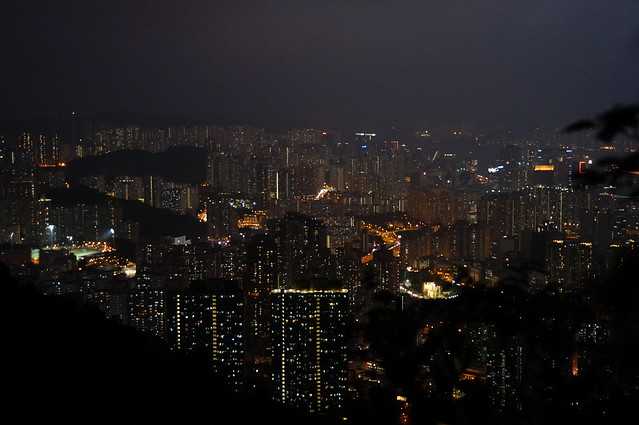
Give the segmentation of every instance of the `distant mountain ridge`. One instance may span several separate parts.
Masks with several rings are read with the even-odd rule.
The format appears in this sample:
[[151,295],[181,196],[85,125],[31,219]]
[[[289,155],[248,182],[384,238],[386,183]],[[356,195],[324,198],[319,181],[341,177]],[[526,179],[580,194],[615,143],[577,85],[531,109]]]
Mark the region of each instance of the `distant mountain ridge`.
[[163,152],[155,153],[139,150],[124,150],[111,152],[103,155],[85,157],[71,161],[66,170],[68,178],[72,181],[83,177],[92,176],[157,176],[176,183],[197,184],[206,180],[207,158],[207,151],[203,148],[188,146],[173,146]]

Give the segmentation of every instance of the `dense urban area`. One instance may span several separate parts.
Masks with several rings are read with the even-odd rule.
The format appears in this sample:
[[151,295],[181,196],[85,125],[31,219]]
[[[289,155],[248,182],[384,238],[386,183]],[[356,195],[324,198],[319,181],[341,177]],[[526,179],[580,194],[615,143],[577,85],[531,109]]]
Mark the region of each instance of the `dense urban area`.
[[372,130],[291,129],[280,131],[244,126],[178,125],[86,116],[76,112],[44,122],[22,123],[0,132],[0,258],[20,285],[33,285],[42,296],[69,298],[149,337],[173,352],[202,363],[230,395],[264,397],[296,413],[339,423],[462,423],[460,416],[473,416],[473,423],[551,423],[553,418],[608,420],[619,405],[637,398],[639,381],[634,359],[624,346],[637,333],[631,324],[619,331],[619,323],[632,314],[623,301],[634,294],[632,268],[639,235],[639,210],[633,196],[619,185],[591,184],[584,180],[605,157],[636,153],[637,143],[625,139],[603,142],[589,132],[565,135],[558,129],[537,129],[526,134],[458,128],[436,128]]

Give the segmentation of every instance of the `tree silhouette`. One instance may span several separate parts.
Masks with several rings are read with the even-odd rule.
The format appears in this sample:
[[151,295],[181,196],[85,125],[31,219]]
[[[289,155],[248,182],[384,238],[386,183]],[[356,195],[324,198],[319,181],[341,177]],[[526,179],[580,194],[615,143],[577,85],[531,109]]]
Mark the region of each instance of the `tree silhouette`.
[[[618,105],[592,119],[580,120],[566,127],[564,133],[573,133],[587,131],[594,131],[597,139],[601,142],[607,144],[612,144],[616,141],[623,139],[639,143],[639,104],[631,104],[629,105]],[[620,194],[628,195],[634,198],[639,197],[639,189],[637,185],[637,177],[639,177],[639,153],[634,153],[621,157],[608,157],[599,161],[592,167],[577,175],[579,184],[587,186],[608,185],[614,186]]]

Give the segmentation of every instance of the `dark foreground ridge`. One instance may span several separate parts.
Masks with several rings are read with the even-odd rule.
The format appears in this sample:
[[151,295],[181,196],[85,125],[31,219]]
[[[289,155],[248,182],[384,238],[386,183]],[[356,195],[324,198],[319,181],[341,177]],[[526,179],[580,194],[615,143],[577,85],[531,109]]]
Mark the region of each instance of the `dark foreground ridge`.
[[3,346],[11,349],[5,350],[4,370],[5,405],[9,408],[3,416],[19,418],[23,421],[45,419],[49,422],[84,423],[88,419],[109,422],[149,421],[170,418],[191,422],[226,424],[291,423],[320,423],[320,419],[311,419],[285,412],[263,397],[242,395],[233,397],[225,391],[224,383],[215,380],[198,360],[182,358],[171,352],[159,341],[140,334],[133,329],[107,319],[97,311],[64,297],[51,297],[40,295],[30,285],[19,285],[9,274],[4,266],[0,264],[0,278],[3,294],[0,307],[3,317]]

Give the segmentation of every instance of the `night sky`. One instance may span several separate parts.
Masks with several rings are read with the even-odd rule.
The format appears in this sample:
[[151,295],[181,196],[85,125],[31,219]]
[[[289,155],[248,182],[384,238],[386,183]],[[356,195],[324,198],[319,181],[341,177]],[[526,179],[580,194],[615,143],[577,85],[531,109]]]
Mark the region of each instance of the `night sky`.
[[5,119],[37,114],[120,112],[181,116],[223,123],[244,123],[267,126],[368,127],[439,125],[531,126],[561,124],[602,110],[615,103],[639,99],[639,0],[558,0],[284,1],[96,1],[3,1],[0,7],[1,95],[0,112]]

